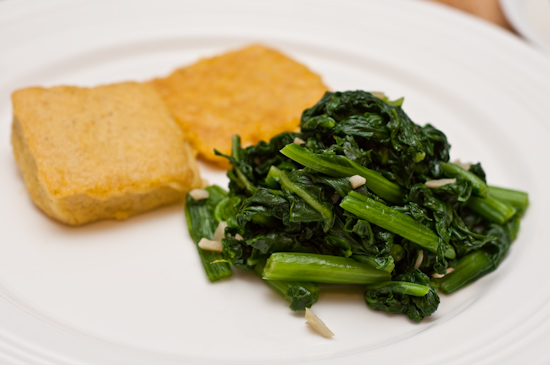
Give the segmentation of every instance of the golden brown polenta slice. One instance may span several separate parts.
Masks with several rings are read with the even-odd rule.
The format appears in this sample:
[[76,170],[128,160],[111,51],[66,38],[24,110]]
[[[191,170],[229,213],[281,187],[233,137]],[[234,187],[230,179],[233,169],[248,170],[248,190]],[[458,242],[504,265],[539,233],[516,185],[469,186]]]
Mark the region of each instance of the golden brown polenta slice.
[[67,224],[76,225],[107,218],[124,219],[132,215],[181,200],[189,190],[200,185],[200,177],[195,159],[196,154],[184,139],[184,135],[157,93],[151,85],[128,82],[91,88],[60,86],[47,89],[38,87],[19,90],[12,94],[14,114],[12,133],[12,143],[15,156],[32,199],[47,215]]
[[192,144],[203,158],[226,167],[226,160],[214,154],[214,148],[228,155],[231,148],[231,135],[240,134],[243,145],[255,144],[261,140],[267,140],[280,132],[297,130],[302,111],[312,106],[321,98],[327,89],[320,76],[311,71],[305,66],[272,49],[259,45],[252,46],[211,58],[203,59],[192,65],[178,69],[167,77],[153,80],[154,84],[176,119],[181,125]]

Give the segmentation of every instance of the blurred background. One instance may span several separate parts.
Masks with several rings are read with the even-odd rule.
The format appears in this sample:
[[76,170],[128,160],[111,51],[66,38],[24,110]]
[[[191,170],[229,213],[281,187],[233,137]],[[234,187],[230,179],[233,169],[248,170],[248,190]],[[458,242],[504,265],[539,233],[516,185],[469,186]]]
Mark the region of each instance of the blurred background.
[[507,20],[500,5],[498,0],[428,0],[446,5],[474,15],[487,20],[504,28],[512,32],[514,32],[513,28]]

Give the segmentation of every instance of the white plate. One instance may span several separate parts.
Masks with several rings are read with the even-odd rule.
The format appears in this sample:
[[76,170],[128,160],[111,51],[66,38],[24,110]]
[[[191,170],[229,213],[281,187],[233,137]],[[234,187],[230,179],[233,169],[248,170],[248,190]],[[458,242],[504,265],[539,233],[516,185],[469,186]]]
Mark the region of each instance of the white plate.
[[506,16],[514,28],[529,41],[537,47],[550,53],[550,0],[500,0],[501,6]]
[[[499,363],[519,353],[548,328],[550,285],[546,275],[550,252],[547,208],[550,204],[547,161],[550,136],[547,103],[550,98],[550,62],[512,36],[492,26],[433,4],[416,1],[309,1],[281,0],[271,3],[248,0],[176,1],[0,1],[0,170],[2,174],[0,194],[0,364],[146,364],[165,365],[174,364],[375,363],[440,364]],[[210,285],[206,280],[187,231],[181,206],[168,207],[121,222],[104,222],[71,229],[48,219],[31,204],[13,158],[9,141],[11,118],[10,92],[24,86],[65,84],[92,85],[128,80],[148,80],[195,60],[258,41],[280,49],[322,74],[327,84],[335,90],[356,89],[383,90],[394,98],[405,96],[405,109],[416,123],[433,123],[445,132],[453,145],[452,158],[482,162],[491,183],[529,191],[532,202],[519,237],[499,270],[454,295],[443,297],[437,314],[419,324],[367,309],[360,292],[325,293],[313,309],[337,335],[329,341],[309,331],[301,314],[292,313],[284,302],[252,275],[238,273],[230,280]],[[206,177],[223,185],[226,181],[223,172],[204,170]]]

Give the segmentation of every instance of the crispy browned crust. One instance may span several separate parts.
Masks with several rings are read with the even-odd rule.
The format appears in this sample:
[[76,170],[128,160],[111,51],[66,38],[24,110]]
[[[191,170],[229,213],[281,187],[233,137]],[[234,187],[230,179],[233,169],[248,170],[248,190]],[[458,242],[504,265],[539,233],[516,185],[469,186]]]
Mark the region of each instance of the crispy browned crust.
[[231,148],[231,135],[240,134],[243,145],[255,144],[261,140],[267,140],[280,132],[298,130],[301,113],[319,100],[327,89],[320,76],[310,70],[305,66],[277,51],[260,45],[253,45],[248,47],[211,58],[203,59],[192,65],[178,69],[166,78],[159,78],[152,81],[175,118],[179,122],[192,144],[198,151],[202,158],[226,167],[226,160],[215,155],[214,148],[228,155]]

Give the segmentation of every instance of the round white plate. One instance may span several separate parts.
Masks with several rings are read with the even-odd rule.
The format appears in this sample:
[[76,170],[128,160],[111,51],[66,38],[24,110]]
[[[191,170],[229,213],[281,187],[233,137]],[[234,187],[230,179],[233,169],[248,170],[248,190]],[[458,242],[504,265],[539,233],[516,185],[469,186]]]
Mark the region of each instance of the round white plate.
[[530,42],[537,47],[550,53],[550,0],[500,0],[501,6],[505,15],[515,29]]
[[[251,0],[227,1],[127,0],[105,1],[3,1],[0,5],[0,206],[0,363],[36,365],[188,364],[371,363],[443,364],[498,363],[521,352],[548,328],[550,284],[546,279],[550,252],[547,208],[550,204],[547,161],[550,132],[547,105],[550,95],[550,61],[510,35],[490,25],[430,3],[410,0],[374,1],[361,0],[260,2]],[[11,107],[10,92],[26,86],[68,84],[90,86],[127,80],[145,80],[165,75],[175,68],[254,42],[261,42],[281,50],[321,74],[333,90],[361,89],[385,91],[391,98],[405,97],[404,108],[417,124],[432,123],[445,132],[452,144],[452,158],[483,163],[490,183],[529,191],[532,203],[519,236],[499,270],[454,295],[443,296],[437,313],[419,324],[371,310],[365,307],[361,291],[331,291],[323,294],[312,310],[337,334],[331,341],[314,334],[304,323],[303,314],[290,312],[287,304],[251,274],[236,272],[232,279],[211,285],[206,279],[187,230],[181,205],[168,207],[121,222],[107,221],[71,229],[47,218],[31,203],[12,155],[10,143]],[[204,176],[225,187],[225,173],[204,168]]]

